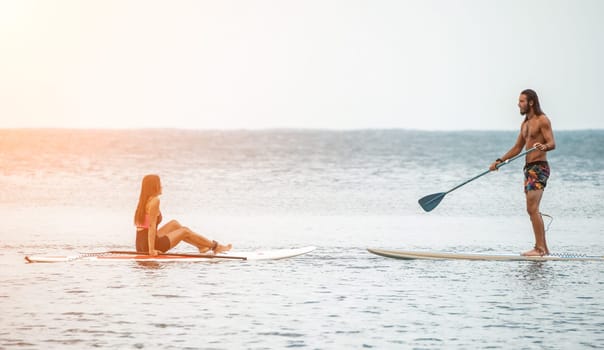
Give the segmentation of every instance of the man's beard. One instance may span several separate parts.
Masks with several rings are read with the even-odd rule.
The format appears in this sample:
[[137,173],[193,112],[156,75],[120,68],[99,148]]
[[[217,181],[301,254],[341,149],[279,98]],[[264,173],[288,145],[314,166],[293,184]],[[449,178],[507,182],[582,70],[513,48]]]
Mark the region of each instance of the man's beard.
[[527,114],[528,110],[524,109],[525,110],[521,109],[520,108],[520,113],[523,117],[524,116]]

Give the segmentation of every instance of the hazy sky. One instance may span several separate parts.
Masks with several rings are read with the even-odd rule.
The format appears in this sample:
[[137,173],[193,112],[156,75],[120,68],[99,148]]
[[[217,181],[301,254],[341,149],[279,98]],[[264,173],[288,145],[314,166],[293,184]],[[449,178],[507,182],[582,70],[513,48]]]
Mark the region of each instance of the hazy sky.
[[539,93],[544,111],[550,116],[554,129],[604,128],[604,1],[506,0],[379,1],[327,0],[151,1],[147,0],[51,1],[0,0],[0,127],[34,127],[117,128],[146,127],[199,128],[291,128],[295,127],[343,129],[366,128],[459,129],[517,129],[522,119],[516,105],[520,91],[531,87]]

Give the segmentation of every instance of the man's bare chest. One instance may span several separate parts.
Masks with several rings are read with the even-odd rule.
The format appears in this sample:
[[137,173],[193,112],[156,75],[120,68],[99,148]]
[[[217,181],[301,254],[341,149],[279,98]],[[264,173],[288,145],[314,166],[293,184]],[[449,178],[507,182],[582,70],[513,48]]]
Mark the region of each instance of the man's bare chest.
[[536,120],[528,120],[523,124],[522,129],[523,137],[526,139],[532,139],[539,138],[541,134],[540,123]]

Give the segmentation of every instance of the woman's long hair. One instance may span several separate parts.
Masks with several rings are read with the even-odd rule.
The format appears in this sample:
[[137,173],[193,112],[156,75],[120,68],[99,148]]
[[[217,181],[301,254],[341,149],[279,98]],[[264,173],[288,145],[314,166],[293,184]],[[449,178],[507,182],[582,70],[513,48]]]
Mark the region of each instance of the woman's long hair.
[[134,217],[134,221],[135,225],[139,224],[143,224],[145,221],[146,205],[150,197],[155,196],[159,194],[161,189],[161,185],[159,176],[154,174],[144,176],[142,181],[141,190],[137,207]]

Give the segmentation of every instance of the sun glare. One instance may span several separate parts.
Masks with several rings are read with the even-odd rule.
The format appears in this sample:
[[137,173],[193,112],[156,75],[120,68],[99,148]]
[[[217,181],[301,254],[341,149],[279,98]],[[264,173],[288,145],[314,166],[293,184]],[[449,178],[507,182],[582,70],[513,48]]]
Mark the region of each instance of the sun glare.
[[25,17],[31,12],[31,3],[27,1],[5,0],[0,1],[0,28],[2,28],[1,32],[3,32],[7,34],[11,34],[12,30],[18,29],[19,26],[23,26],[27,25],[27,21],[25,21]]

